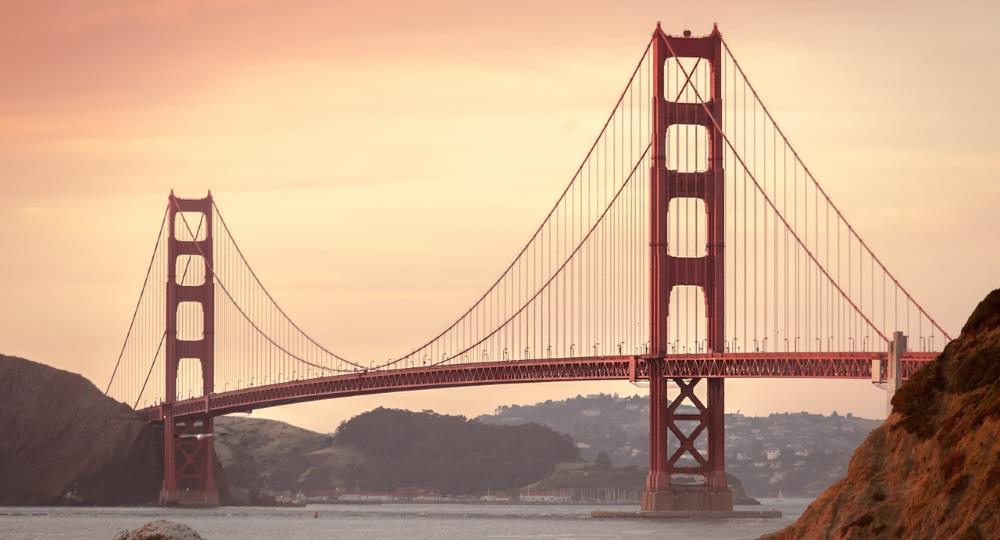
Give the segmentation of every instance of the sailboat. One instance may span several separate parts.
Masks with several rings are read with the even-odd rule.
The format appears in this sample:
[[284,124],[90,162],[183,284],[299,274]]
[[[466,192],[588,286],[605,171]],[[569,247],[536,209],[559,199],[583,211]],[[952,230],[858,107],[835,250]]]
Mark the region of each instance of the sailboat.
[[779,490],[776,501],[779,502],[779,503],[784,501],[783,495],[781,490],[779,487]]

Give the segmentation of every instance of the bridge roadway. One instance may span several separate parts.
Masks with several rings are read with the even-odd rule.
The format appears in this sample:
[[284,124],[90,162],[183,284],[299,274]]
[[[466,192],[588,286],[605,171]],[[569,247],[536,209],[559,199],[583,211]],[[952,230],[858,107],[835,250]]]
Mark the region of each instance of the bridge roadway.
[[[468,363],[452,365],[361,371],[354,373],[292,381],[228,391],[177,401],[173,407],[175,418],[221,415],[308,401],[393,392],[485,385],[545,382],[608,380],[642,380],[648,378],[646,356],[620,355]],[[871,379],[872,360],[881,360],[880,380],[885,380],[886,353],[868,352],[851,352],[795,353],[770,353],[680,354],[666,356],[664,371],[669,378],[791,378]],[[904,379],[940,353],[909,352],[904,354],[900,372]],[[163,404],[139,410],[144,419],[162,421],[166,412]]]

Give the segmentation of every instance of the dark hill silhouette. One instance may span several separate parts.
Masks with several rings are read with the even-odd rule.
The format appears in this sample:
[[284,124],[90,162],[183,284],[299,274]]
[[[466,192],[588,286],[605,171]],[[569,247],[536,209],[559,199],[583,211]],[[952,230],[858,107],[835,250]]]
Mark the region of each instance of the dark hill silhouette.
[[444,494],[472,494],[516,489],[536,482],[551,474],[559,463],[577,461],[579,454],[572,440],[540,425],[506,426],[487,425],[459,416],[378,408],[355,417],[341,424],[334,435],[324,435],[272,420],[221,416],[217,421],[216,448],[231,487],[253,500],[280,491],[328,492],[333,490],[391,492],[401,488],[425,488]]
[[430,487],[444,494],[472,493],[489,490],[512,489],[535,482],[552,473],[559,462],[579,460],[579,454],[572,440],[541,425],[500,426],[484,424],[464,417],[379,408],[354,417],[340,426],[333,437],[337,445],[354,448],[364,455],[364,461],[354,468],[350,480],[354,488],[381,491],[410,486]]
[[127,406],[107,397],[84,377],[21,358],[0,355],[0,501],[0,505],[69,504],[109,505],[157,502],[162,476],[162,431],[142,420]]

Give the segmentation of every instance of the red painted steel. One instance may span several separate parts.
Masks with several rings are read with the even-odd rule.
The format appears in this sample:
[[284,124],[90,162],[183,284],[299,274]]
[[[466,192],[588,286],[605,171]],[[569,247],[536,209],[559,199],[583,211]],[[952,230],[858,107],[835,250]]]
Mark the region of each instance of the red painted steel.
[[[816,378],[870,380],[872,360],[886,361],[887,353],[832,353],[744,353],[671,355],[659,363],[653,364],[644,356],[607,356],[516,361],[481,362],[459,365],[384,370],[309,379],[223,392],[143,409],[139,412],[149,420],[164,421],[170,411],[175,420],[195,419],[318,400],[383,393],[487,385],[569,381],[614,380],[648,380],[651,365],[661,365],[664,379],[705,378]],[[934,353],[911,353],[904,356],[903,375],[906,379],[919,367],[934,358]]]
[[[704,293],[708,350],[717,354],[725,350],[724,246],[725,216],[723,154],[721,126],[711,123],[710,117],[722,117],[721,66],[721,36],[717,28],[704,38],[665,36],[658,24],[653,37],[653,120],[651,174],[651,302],[650,436],[651,440],[650,467],[642,502],[642,510],[731,510],[732,504],[725,473],[724,452],[724,379],[718,378],[706,379],[707,397],[704,403],[694,396],[694,388],[701,379],[673,381],[683,392],[671,401],[666,392],[669,369],[661,366],[674,356],[668,356],[669,304],[672,288],[685,285],[700,287]],[[668,212],[671,199],[683,197],[699,198],[705,203],[707,233],[706,254],[701,257],[677,257],[670,255],[668,247]],[[692,57],[707,60],[710,70],[710,97],[706,104],[678,103],[664,95],[665,62],[671,57]],[[710,134],[706,171],[685,174],[671,169],[665,159],[667,127],[675,124],[700,124]],[[704,494],[674,493],[671,489],[671,474],[682,473],[704,476]],[[697,407],[701,413],[690,417],[676,414],[676,410],[685,400]],[[703,431],[707,437],[707,457],[695,449],[694,442]],[[697,467],[678,467],[678,460],[685,453],[697,462]],[[681,446],[672,453],[669,447],[669,433],[677,437]],[[687,436],[676,422],[697,423]],[[689,75],[683,86],[692,82]],[[700,110],[703,114],[686,114]]]
[[648,363],[650,409],[649,422],[650,444],[650,465],[645,488],[646,492],[657,492],[669,489],[669,481],[665,425],[667,414],[666,380],[663,375],[662,359],[666,354],[669,342],[667,318],[669,309],[670,285],[667,272],[667,263],[669,259],[666,185],[663,178],[666,158],[665,138],[666,134],[666,108],[664,98],[664,65],[667,55],[665,43],[660,37],[662,33],[658,24],[653,36],[652,55],[652,115],[650,189],[650,353],[654,360]]
[[[164,425],[164,478],[160,498],[161,504],[170,505],[176,504],[217,506],[219,502],[214,474],[213,415],[205,414],[189,417],[176,414],[176,384],[180,362],[184,358],[197,359],[201,367],[203,395],[211,395],[214,390],[214,325],[214,282],[212,274],[213,257],[212,202],[211,195],[203,199],[180,199],[170,193],[168,209],[165,355],[166,400],[161,406]],[[203,309],[201,338],[197,340],[178,340],[177,326],[180,304],[184,302],[196,303]],[[204,275],[201,285],[178,284],[176,272],[178,257],[183,255],[204,257]],[[177,218],[180,212],[200,213],[203,217],[204,239],[194,238],[190,224]],[[187,233],[184,240],[178,239],[177,230]]]

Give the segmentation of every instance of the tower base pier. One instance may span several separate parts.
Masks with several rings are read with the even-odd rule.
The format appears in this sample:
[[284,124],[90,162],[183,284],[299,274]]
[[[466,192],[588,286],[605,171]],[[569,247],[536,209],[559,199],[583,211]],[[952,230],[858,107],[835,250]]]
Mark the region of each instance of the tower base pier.
[[644,512],[727,512],[733,510],[732,494],[729,490],[721,491],[713,491],[701,486],[686,487],[682,486],[672,486],[665,491],[643,491],[640,508]]
[[162,489],[160,495],[160,506],[167,506],[196,507],[216,507],[220,506],[219,495],[217,491],[197,490],[175,490],[172,492]]
[[161,506],[216,507],[221,504],[215,476],[214,421],[212,417],[207,416],[191,420],[177,421],[172,417],[172,407],[166,405],[167,416],[164,426],[164,479],[159,499]]

